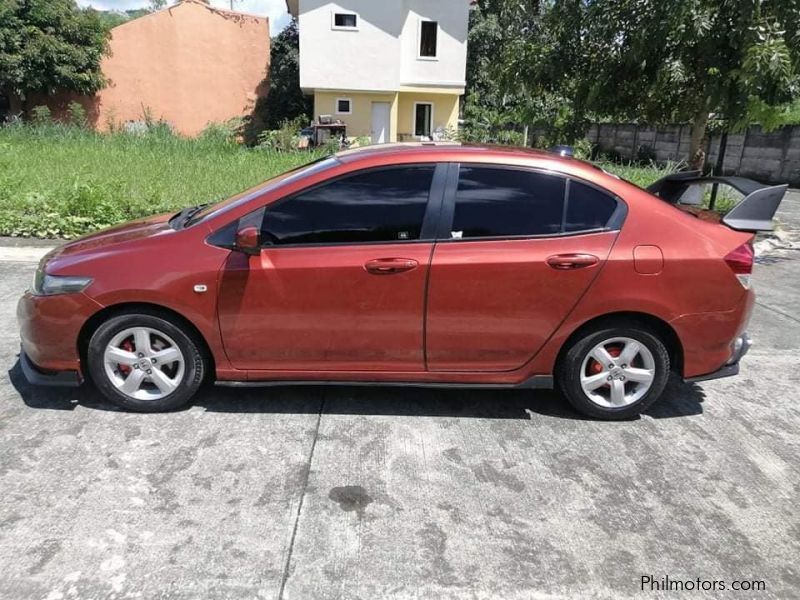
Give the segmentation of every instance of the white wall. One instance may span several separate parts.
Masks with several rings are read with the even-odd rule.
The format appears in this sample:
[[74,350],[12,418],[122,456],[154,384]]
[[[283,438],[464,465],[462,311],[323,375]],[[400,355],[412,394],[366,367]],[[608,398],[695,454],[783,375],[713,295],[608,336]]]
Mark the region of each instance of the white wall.
[[[309,91],[315,89],[381,91],[398,90],[402,86],[446,86],[463,87],[466,67],[466,40],[468,21],[469,0],[310,0],[300,0],[300,86]],[[418,60],[419,36],[419,22],[422,17],[439,22],[437,60]],[[358,17],[358,31],[337,30],[332,27],[333,12],[357,13]]]
[[[463,88],[465,84],[469,2],[465,0],[404,0],[405,12],[401,43],[401,63],[400,84],[406,86],[453,86]],[[436,60],[418,59],[419,43],[419,27],[422,20],[437,21],[439,25]]]

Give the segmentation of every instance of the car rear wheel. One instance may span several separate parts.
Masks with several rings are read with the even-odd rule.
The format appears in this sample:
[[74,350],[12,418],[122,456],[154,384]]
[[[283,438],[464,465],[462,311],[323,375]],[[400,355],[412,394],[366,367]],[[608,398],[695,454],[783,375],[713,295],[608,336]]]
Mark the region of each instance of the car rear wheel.
[[641,413],[659,399],[667,382],[670,369],[669,353],[661,340],[644,326],[619,324],[620,326],[606,326],[588,332],[573,342],[564,355],[557,369],[557,381],[560,388],[574,408],[591,417],[610,420],[630,418]]
[[156,412],[173,410],[186,404],[195,394],[201,385],[206,372],[206,363],[196,341],[179,327],[161,316],[143,313],[127,313],[111,317],[96,330],[90,339],[87,351],[88,370],[96,386],[107,399],[124,408],[144,412]]

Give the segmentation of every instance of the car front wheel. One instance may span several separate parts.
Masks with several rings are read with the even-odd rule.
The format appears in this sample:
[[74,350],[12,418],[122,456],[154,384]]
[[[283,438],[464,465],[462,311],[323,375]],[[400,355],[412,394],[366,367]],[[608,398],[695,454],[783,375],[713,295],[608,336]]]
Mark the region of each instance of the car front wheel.
[[659,399],[667,382],[670,369],[669,354],[664,344],[654,333],[643,327],[621,325],[604,327],[590,331],[572,343],[561,360],[557,370],[558,385],[573,407],[582,413],[592,417],[609,420],[630,418],[641,413]]
[[141,313],[126,313],[111,317],[98,328],[91,337],[87,351],[88,368],[91,377],[98,389],[107,399],[124,408],[144,412],[156,412],[173,410],[186,404],[195,394],[201,385],[206,372],[206,363],[196,341],[178,326],[160,315]]

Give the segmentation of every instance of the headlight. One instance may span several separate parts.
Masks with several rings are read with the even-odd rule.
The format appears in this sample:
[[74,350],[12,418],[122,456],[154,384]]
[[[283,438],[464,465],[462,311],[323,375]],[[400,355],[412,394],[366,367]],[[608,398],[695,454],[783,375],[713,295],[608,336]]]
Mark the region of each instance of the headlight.
[[38,268],[35,274],[31,290],[34,295],[38,295],[47,296],[60,294],[75,293],[82,291],[91,284],[92,279],[87,277],[69,276],[58,276],[46,274],[43,268]]

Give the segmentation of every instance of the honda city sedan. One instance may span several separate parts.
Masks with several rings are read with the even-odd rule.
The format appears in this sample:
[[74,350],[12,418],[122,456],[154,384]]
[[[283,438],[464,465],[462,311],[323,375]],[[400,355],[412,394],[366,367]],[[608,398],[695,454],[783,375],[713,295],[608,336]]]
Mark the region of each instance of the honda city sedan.
[[[19,360],[26,377],[34,384],[77,385],[89,378],[105,397],[128,410],[165,412],[185,405],[210,380],[219,385],[359,384],[496,388],[557,388],[577,410],[596,419],[624,419],[643,412],[661,396],[671,372],[690,382],[734,375],[750,344],[745,330],[755,299],[751,284],[754,232],[769,228],[786,186],[766,187],[742,178],[703,178],[699,173],[678,173],[645,190],[574,158],[532,150],[440,144],[378,146],[340,153],[289,172],[221,203],[136,221],[68,242],[45,256],[18,307],[22,346]],[[744,199],[722,218],[702,209],[709,188],[720,185],[731,185]]]

